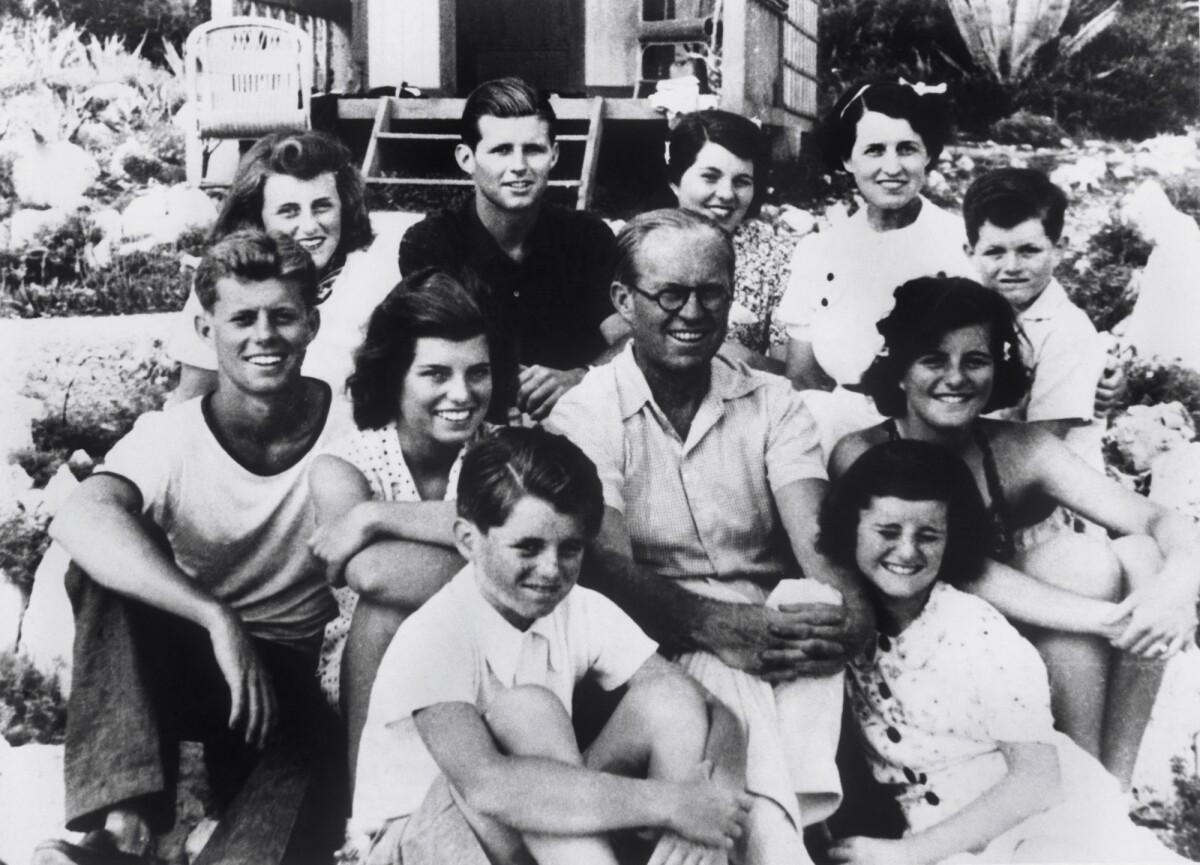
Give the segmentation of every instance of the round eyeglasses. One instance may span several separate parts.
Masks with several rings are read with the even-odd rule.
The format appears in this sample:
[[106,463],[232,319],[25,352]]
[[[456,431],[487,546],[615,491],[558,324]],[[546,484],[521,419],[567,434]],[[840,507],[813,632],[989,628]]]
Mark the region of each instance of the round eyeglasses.
[[699,304],[705,311],[716,312],[728,305],[732,298],[731,294],[725,288],[718,286],[701,286],[696,288],[668,287],[656,293],[647,292],[635,286],[628,286],[634,291],[653,301],[666,312],[677,312],[685,307],[691,294],[695,294]]

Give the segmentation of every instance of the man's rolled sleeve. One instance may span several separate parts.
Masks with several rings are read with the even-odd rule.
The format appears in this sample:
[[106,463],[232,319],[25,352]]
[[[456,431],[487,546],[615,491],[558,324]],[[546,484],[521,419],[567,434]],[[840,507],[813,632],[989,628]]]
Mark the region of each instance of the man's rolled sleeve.
[[822,457],[818,432],[812,416],[802,398],[786,381],[771,384],[767,400],[768,426],[765,454],[768,481],[773,493],[798,480],[810,479],[827,480],[827,475]]

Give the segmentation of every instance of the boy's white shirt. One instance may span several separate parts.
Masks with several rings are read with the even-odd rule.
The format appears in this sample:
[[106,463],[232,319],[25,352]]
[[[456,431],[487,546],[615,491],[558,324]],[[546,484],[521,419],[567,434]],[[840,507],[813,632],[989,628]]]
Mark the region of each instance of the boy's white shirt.
[[359,751],[352,820],[355,831],[374,832],[388,820],[414,813],[440,771],[416,730],[412,715],[420,709],[446,702],[469,702],[483,714],[497,690],[518,685],[539,685],[553,691],[570,713],[573,689],[586,673],[593,673],[605,691],[624,685],[656,650],[658,646],[613,602],[593,591],[576,586],[550,614],[539,619],[523,633],[507,622],[481,595],[474,566],[469,564],[440,591],[402,624],[383,658],[375,681]]

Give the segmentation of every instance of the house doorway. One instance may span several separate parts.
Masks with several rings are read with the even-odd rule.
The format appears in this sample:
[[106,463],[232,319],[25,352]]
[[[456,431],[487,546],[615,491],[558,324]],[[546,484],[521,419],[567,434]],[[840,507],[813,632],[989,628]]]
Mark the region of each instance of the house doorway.
[[584,91],[584,0],[456,0],[457,40],[457,85],[462,96],[484,81],[507,76],[518,76],[539,89],[551,90],[564,95],[581,95]]

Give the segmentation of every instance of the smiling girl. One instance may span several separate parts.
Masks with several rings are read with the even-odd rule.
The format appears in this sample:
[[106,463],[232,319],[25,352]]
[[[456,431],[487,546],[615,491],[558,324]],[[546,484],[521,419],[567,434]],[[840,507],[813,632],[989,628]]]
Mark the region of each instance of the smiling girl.
[[[841,476],[868,447],[888,440],[915,439],[943,445],[966,463],[987,502],[992,530],[981,552],[1034,578],[1040,585],[1000,587],[990,576],[972,588],[1011,618],[1036,628],[1028,632],[1049,666],[1055,716],[1064,731],[1127,785],[1162,674],[1161,662],[1190,644],[1196,631],[1196,602],[1200,589],[1200,538],[1188,519],[1122,487],[1083,461],[1052,433],[1033,425],[982,418],[984,413],[1018,404],[1029,389],[1030,376],[1022,360],[1023,342],[1011,305],[999,294],[966,279],[919,278],[896,289],[894,310],[877,325],[886,345],[863,378],[863,387],[887,421],[841,439],[832,455],[831,476]],[[1066,521],[1049,519],[1060,505],[1102,526],[1117,541],[1110,542],[1074,532]],[[1057,590],[1038,602],[1031,599],[1046,586]],[[1104,604],[1116,601],[1120,604],[1097,617]]]
[[341,615],[327,626],[319,676],[329,701],[341,707],[350,732],[350,767],[355,767],[357,744],[377,666],[398,624],[440,588],[463,564],[454,547],[454,491],[465,445],[479,436],[492,394],[491,352],[477,287],[468,277],[459,279],[437,270],[420,271],[396,286],[371,317],[348,384],[358,429],[315,460],[309,477],[319,525],[310,543],[313,554],[325,563],[328,582],[335,587]]
[[1090,756],[1054,728],[1046,670],[1034,648],[987,602],[958,590],[979,572],[991,526],[974,479],[965,464],[944,448],[922,441],[901,440],[881,443],[863,453],[833,487],[821,513],[819,546],[831,559],[860,573],[877,608],[878,635],[870,651],[852,662],[847,686],[852,709],[875,778],[892,789],[908,824],[901,839],[850,837],[837,842],[827,851],[831,862],[858,863],[1006,862],[1183,862],[1151,834],[1128,821],[1118,783]]

